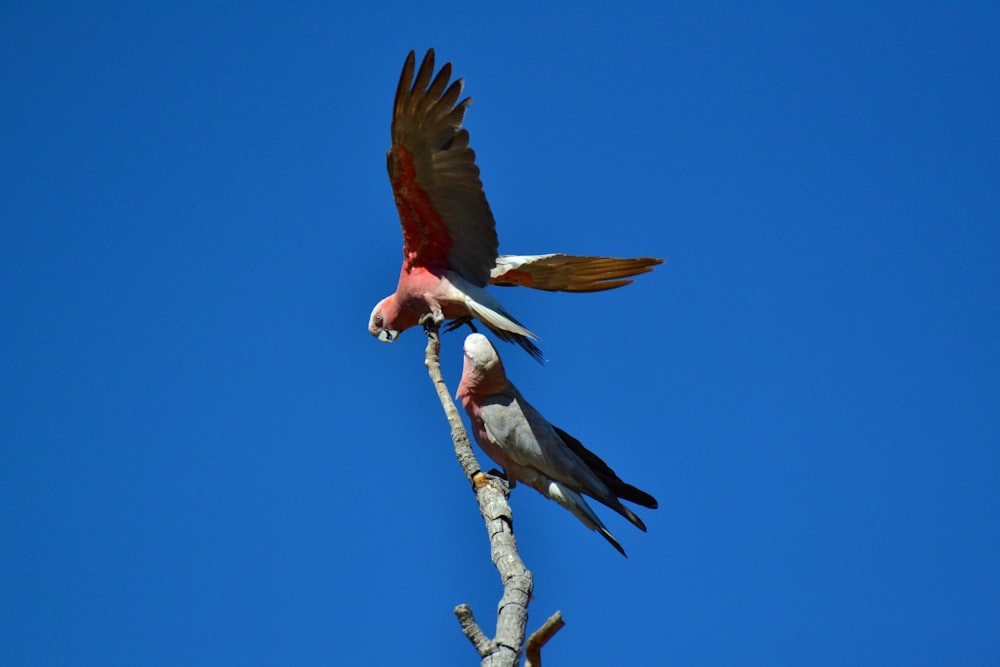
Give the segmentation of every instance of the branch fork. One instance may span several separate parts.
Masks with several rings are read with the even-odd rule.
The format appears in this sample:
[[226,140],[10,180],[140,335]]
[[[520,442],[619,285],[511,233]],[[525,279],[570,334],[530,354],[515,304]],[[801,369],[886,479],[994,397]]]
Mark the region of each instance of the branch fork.
[[[432,318],[425,318],[423,323],[428,340],[425,357],[425,363],[449,423],[456,456],[475,493],[489,535],[492,560],[500,575],[504,591],[498,606],[496,636],[491,640],[480,628],[469,605],[461,604],[454,610],[463,632],[469,639],[481,657],[481,665],[514,666],[518,664],[525,641],[528,610],[533,584],[532,575],[520,558],[513,530],[512,512],[507,501],[509,490],[506,480],[483,473],[471,445],[471,441],[441,373],[439,326]],[[563,625],[558,611],[529,641],[527,666],[540,667],[540,648]],[[560,624],[542,638],[535,639],[556,618]]]

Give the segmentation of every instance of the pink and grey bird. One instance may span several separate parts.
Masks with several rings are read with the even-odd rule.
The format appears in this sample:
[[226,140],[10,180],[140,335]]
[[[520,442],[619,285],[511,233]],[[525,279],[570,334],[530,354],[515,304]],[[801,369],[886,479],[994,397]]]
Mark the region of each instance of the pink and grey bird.
[[403,262],[396,291],[376,305],[370,317],[369,332],[388,343],[429,315],[436,321],[478,319],[501,339],[516,343],[541,361],[541,351],[532,341],[538,337],[514,318],[486,288],[487,284],[524,286],[551,291],[588,292],[615,288],[633,282],[627,278],[649,271],[663,260],[652,258],[627,259],[556,254],[525,256],[497,256],[498,241],[492,213],[484,193],[467,131],[461,127],[470,98],[459,100],[463,84],[461,78],[451,83],[451,64],[445,64],[434,76],[434,51],[429,49],[414,77],[416,55],[411,51],[404,64],[395,97],[391,132],[392,144],[387,156],[388,172],[403,231]]
[[563,506],[588,527],[597,531],[625,556],[625,551],[582,496],[589,496],[620,514],[644,532],[645,524],[620,501],[626,500],[648,508],[657,508],[657,502],[652,496],[622,481],[604,461],[571,436],[548,422],[520,393],[507,377],[501,359],[486,336],[475,333],[467,337],[464,346],[464,368],[457,395],[470,418],[475,438],[485,453],[503,468],[511,486],[520,481]]

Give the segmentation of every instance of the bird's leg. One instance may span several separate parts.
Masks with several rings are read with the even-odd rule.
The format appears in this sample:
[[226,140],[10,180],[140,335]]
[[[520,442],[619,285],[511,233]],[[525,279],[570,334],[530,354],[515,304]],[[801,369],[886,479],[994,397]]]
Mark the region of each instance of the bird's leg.
[[504,472],[494,468],[486,472],[480,471],[475,473],[471,478],[473,490],[476,491],[485,486],[493,479],[500,479],[506,486],[508,491],[516,485],[516,480],[510,479]]
[[464,325],[468,325],[473,333],[478,333],[477,329],[474,324],[474,319],[470,316],[466,316],[464,317],[456,318],[448,323],[444,328],[444,332],[447,333],[458,329]]
[[425,331],[429,331],[433,329],[436,332],[445,319],[443,311],[439,303],[429,295],[425,295],[427,304],[430,311],[421,316],[418,323],[424,327]]
[[514,488],[516,485],[516,479],[510,478],[504,470],[494,468],[485,473],[491,476],[504,480],[507,484],[508,488]]
[[430,313],[433,317],[435,323],[438,325],[442,324],[446,320],[440,304],[436,299],[429,295],[426,296],[428,305],[430,308]]
[[432,313],[428,313],[420,317],[418,322],[424,329],[426,335],[438,337],[437,336],[439,330],[440,322],[437,321]]
[[487,485],[489,483],[490,477],[486,474],[481,471],[474,473],[471,479],[473,490],[475,492]]

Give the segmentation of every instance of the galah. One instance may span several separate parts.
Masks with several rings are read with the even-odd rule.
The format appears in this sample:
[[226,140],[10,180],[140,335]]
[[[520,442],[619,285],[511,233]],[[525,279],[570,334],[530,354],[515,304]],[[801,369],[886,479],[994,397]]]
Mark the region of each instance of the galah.
[[485,196],[467,130],[460,128],[471,97],[459,100],[463,85],[461,78],[452,83],[450,62],[434,75],[434,49],[428,51],[414,77],[415,53],[409,52],[396,91],[391,129],[392,144],[387,154],[387,168],[403,231],[403,262],[396,291],[376,305],[370,317],[369,331],[385,343],[395,340],[401,332],[431,316],[438,325],[445,320],[477,318],[501,339],[518,344],[541,362],[541,352],[532,341],[539,338],[516,320],[485,287],[489,284],[526,286],[551,291],[589,292],[614,288],[633,282],[627,278],[649,271],[663,260],[652,258],[625,259],[557,254],[499,257],[494,218]]
[[582,496],[589,496],[620,514],[644,532],[645,525],[620,499],[653,509],[659,505],[652,496],[622,481],[605,462],[570,435],[548,422],[521,394],[507,378],[501,359],[490,341],[483,334],[473,333],[465,339],[463,375],[456,394],[470,418],[474,436],[485,453],[503,468],[512,488],[519,480],[569,510],[586,526],[597,531],[625,556],[625,551]]

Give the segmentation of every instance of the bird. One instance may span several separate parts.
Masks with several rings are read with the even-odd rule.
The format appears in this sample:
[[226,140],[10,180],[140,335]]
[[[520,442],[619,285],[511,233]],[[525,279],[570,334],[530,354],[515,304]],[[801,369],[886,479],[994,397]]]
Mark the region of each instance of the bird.
[[632,282],[629,278],[652,270],[663,259],[580,256],[555,253],[536,255],[499,255],[495,221],[486,198],[467,129],[461,128],[471,97],[461,99],[463,79],[451,81],[452,63],[443,65],[435,76],[435,51],[429,48],[418,69],[414,51],[408,52],[394,98],[390,148],[387,153],[387,169],[403,233],[403,260],[396,291],[376,304],[369,319],[369,332],[384,343],[396,340],[402,331],[420,324],[478,320],[503,341],[516,343],[541,363],[544,357],[535,342],[539,337],[513,317],[486,287],[491,284],[499,286],[524,286],[547,291],[588,292],[617,288]]
[[572,436],[552,424],[526,400],[507,376],[501,359],[492,343],[481,333],[472,333],[465,340],[463,373],[456,394],[470,420],[474,437],[484,452],[502,468],[510,486],[522,482],[564,507],[589,528],[598,532],[625,557],[626,552],[582,496],[588,496],[617,512],[642,531],[646,531],[645,523],[620,501],[625,500],[650,509],[658,508],[658,503],[653,496],[621,480],[608,464]]

